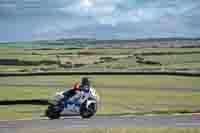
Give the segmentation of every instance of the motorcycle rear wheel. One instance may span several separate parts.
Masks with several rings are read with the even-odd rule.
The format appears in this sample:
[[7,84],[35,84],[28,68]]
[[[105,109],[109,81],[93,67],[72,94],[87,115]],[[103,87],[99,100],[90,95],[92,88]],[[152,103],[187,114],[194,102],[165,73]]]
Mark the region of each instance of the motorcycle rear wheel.
[[60,111],[56,111],[54,107],[53,106],[49,106],[45,113],[46,116],[51,120],[55,119],[59,119],[61,115],[60,116]]

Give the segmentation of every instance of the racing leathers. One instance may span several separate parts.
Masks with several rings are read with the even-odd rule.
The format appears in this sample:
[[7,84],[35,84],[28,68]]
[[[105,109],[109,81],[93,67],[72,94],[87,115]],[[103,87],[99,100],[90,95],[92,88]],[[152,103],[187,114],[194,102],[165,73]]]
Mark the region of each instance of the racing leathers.
[[88,98],[86,97],[90,96],[90,94],[96,95],[96,94],[95,90],[91,87],[89,89],[88,88],[86,92],[84,89],[78,90],[73,90],[73,89],[63,93],[63,94],[65,98],[63,100],[70,102],[72,102],[72,103],[76,101],[80,100],[81,96],[82,97]]

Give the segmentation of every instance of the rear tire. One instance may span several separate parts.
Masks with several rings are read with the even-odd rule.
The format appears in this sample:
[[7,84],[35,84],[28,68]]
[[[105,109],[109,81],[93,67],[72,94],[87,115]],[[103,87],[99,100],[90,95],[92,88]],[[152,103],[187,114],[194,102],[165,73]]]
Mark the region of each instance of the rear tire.
[[56,108],[57,107],[50,105],[46,111],[45,114],[50,120],[57,119],[59,119],[61,115],[60,116],[61,111],[56,111],[55,107]]

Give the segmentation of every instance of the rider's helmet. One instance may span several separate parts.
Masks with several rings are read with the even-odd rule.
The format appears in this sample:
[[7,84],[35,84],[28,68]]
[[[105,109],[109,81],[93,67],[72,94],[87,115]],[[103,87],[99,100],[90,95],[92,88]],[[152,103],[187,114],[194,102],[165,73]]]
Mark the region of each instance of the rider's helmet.
[[73,89],[77,91],[77,90],[80,91],[81,87],[80,89],[80,85],[81,84],[77,83],[73,86]]
[[82,80],[81,87],[83,91],[88,92],[89,92],[90,88],[90,81],[88,77],[83,77]]

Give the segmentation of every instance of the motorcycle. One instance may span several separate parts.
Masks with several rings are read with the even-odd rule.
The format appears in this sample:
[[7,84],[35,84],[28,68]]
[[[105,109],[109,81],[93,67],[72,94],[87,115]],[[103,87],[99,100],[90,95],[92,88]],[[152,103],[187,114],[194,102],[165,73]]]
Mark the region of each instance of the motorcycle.
[[64,92],[56,93],[55,97],[53,101],[48,107],[45,113],[46,116],[50,119],[59,119],[62,115],[66,115],[71,116],[78,115],[82,117],[83,118],[89,118],[95,115],[97,111],[97,103],[99,99],[99,97],[95,90],[91,88],[89,93],[85,94],[86,93],[82,93],[75,99],[77,100],[71,101],[63,101],[64,96]]

